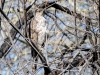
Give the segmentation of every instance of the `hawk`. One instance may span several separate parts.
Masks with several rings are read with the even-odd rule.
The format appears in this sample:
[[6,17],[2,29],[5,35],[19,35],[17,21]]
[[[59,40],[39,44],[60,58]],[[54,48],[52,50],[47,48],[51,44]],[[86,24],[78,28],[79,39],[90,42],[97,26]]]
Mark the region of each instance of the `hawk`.
[[[42,47],[45,41],[45,37],[47,32],[46,27],[46,20],[43,16],[43,9],[38,9],[37,8],[36,13],[34,17],[31,22],[30,27],[30,29],[31,33],[30,31],[31,35],[31,41],[36,45],[39,50],[43,50],[42,49]],[[34,59],[37,55],[37,53],[33,50],[31,50],[31,54]],[[40,52],[41,52],[42,51],[40,51]]]

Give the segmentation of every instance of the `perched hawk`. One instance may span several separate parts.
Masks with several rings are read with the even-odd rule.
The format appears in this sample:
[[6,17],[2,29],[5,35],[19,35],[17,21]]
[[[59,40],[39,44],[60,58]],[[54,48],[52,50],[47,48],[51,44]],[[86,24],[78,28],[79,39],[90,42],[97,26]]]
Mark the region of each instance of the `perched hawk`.
[[[45,36],[47,31],[46,28],[46,21],[44,17],[43,16],[43,9],[38,9],[37,8],[36,13],[34,17],[31,22],[30,26],[31,34],[31,41],[34,42],[34,43],[38,48],[40,51],[45,40]],[[32,56],[33,58],[37,56],[37,53],[33,50],[31,50]]]

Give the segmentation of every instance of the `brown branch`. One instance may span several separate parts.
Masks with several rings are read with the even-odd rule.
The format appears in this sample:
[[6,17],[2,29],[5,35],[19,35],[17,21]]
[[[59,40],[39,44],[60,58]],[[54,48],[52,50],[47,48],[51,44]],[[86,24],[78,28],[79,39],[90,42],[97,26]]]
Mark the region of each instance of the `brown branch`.
[[27,33],[26,35],[27,31],[27,17],[26,4],[26,0],[24,0],[24,24],[25,30],[24,35],[27,36]]
[[[82,17],[84,17],[80,14],[76,13],[72,11],[69,11],[71,10],[67,8],[58,4],[55,2],[47,2],[46,5],[44,3],[38,6],[41,8],[45,8],[45,6],[49,8],[51,7],[55,7],[53,8],[58,9],[64,12],[66,12],[66,13],[76,17],[77,18],[81,20],[82,20]],[[88,17],[87,16],[87,18],[88,18]]]
[[[100,0],[99,1],[99,34],[100,32]],[[100,37],[99,39],[99,44],[100,42]]]

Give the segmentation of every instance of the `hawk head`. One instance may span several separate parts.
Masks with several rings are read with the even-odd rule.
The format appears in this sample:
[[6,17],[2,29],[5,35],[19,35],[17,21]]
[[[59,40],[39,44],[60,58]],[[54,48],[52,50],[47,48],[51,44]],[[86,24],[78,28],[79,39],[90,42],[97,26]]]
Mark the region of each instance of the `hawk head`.
[[43,13],[43,9],[41,8],[37,8],[39,9],[36,9],[35,13],[36,11],[36,15],[42,15]]

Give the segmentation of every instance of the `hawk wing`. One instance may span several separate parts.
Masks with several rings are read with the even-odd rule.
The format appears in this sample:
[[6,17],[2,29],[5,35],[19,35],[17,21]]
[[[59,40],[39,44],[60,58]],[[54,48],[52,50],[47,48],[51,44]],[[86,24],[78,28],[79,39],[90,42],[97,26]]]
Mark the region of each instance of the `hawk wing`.
[[38,37],[38,32],[36,32],[37,21],[34,19],[33,18],[30,25],[31,35],[31,41],[34,42],[34,43],[37,47]]
[[[31,42],[35,44],[35,46],[37,46],[38,38],[38,33],[36,31],[37,21],[33,18],[30,25],[30,36]],[[31,53],[32,57],[36,57],[37,55],[36,51],[31,49]]]

